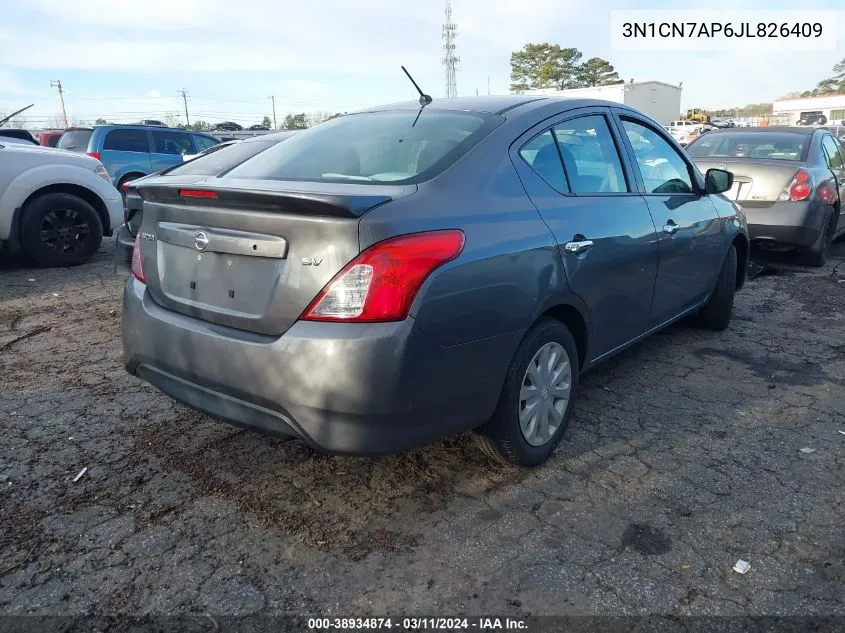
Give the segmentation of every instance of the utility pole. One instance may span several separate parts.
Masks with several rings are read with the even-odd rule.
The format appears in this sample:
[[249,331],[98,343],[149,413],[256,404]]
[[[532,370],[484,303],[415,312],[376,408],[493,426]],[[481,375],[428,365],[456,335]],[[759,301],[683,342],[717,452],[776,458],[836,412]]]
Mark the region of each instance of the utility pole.
[[188,111],[187,100],[188,94],[189,94],[187,90],[183,88],[180,92],[183,99],[185,111],[186,122],[186,126],[190,128],[190,123]]
[[274,130],[277,130],[276,116],[275,105],[275,97],[270,95],[269,99],[270,99],[272,103],[273,123]]
[[64,127],[67,128],[68,127],[68,123],[63,95],[63,90],[62,85],[60,80],[51,80],[50,83],[51,87],[57,87],[62,109],[62,118]]

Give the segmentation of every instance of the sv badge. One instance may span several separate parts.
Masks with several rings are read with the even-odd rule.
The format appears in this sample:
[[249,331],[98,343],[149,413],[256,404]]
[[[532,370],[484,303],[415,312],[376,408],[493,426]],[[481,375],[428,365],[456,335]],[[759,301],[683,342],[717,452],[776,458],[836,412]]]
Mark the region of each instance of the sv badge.
[[305,266],[318,266],[322,263],[323,259],[320,257],[303,257],[301,263]]

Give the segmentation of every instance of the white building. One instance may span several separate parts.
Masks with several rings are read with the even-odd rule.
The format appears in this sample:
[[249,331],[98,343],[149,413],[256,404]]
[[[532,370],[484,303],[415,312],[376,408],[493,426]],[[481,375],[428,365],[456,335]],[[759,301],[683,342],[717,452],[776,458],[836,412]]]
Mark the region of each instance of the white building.
[[559,96],[577,98],[600,99],[625,104],[644,112],[663,125],[679,118],[681,111],[681,86],[657,81],[645,81],[643,82],[628,82],[620,84],[564,90],[548,89],[532,90],[525,93],[531,95],[553,94]]
[[776,100],[773,104],[773,116],[781,115],[787,117],[789,125],[795,125],[800,119],[809,120],[817,119],[820,114],[826,119],[825,123],[831,125],[845,125],[845,94],[826,96]]

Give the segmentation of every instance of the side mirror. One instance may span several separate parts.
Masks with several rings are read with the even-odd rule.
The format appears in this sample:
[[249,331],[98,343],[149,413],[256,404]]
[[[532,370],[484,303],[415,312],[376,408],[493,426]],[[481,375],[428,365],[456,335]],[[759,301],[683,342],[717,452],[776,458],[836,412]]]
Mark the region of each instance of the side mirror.
[[734,177],[732,173],[725,170],[712,168],[714,169],[708,169],[705,175],[705,189],[707,194],[718,194],[730,190],[733,185]]

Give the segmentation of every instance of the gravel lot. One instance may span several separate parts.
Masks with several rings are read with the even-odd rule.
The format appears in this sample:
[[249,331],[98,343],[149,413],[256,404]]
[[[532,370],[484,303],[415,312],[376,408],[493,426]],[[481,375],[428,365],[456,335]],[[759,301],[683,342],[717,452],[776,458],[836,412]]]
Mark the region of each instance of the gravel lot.
[[[844,243],[839,242],[824,270],[801,268],[786,257],[768,265],[739,292],[732,328],[717,334],[678,324],[586,375],[570,428],[550,464],[530,472],[499,466],[484,458],[466,434],[412,452],[378,460],[318,455],[298,440],[286,443],[211,420],[176,403],[123,371],[119,331],[122,280],[114,276],[111,243],[89,265],[67,270],[34,269],[13,261],[0,266],[0,614],[381,614],[690,614],[845,615],[845,535],[843,513],[845,422],[845,286]],[[730,570],[739,557],[753,565],[745,576]]]

